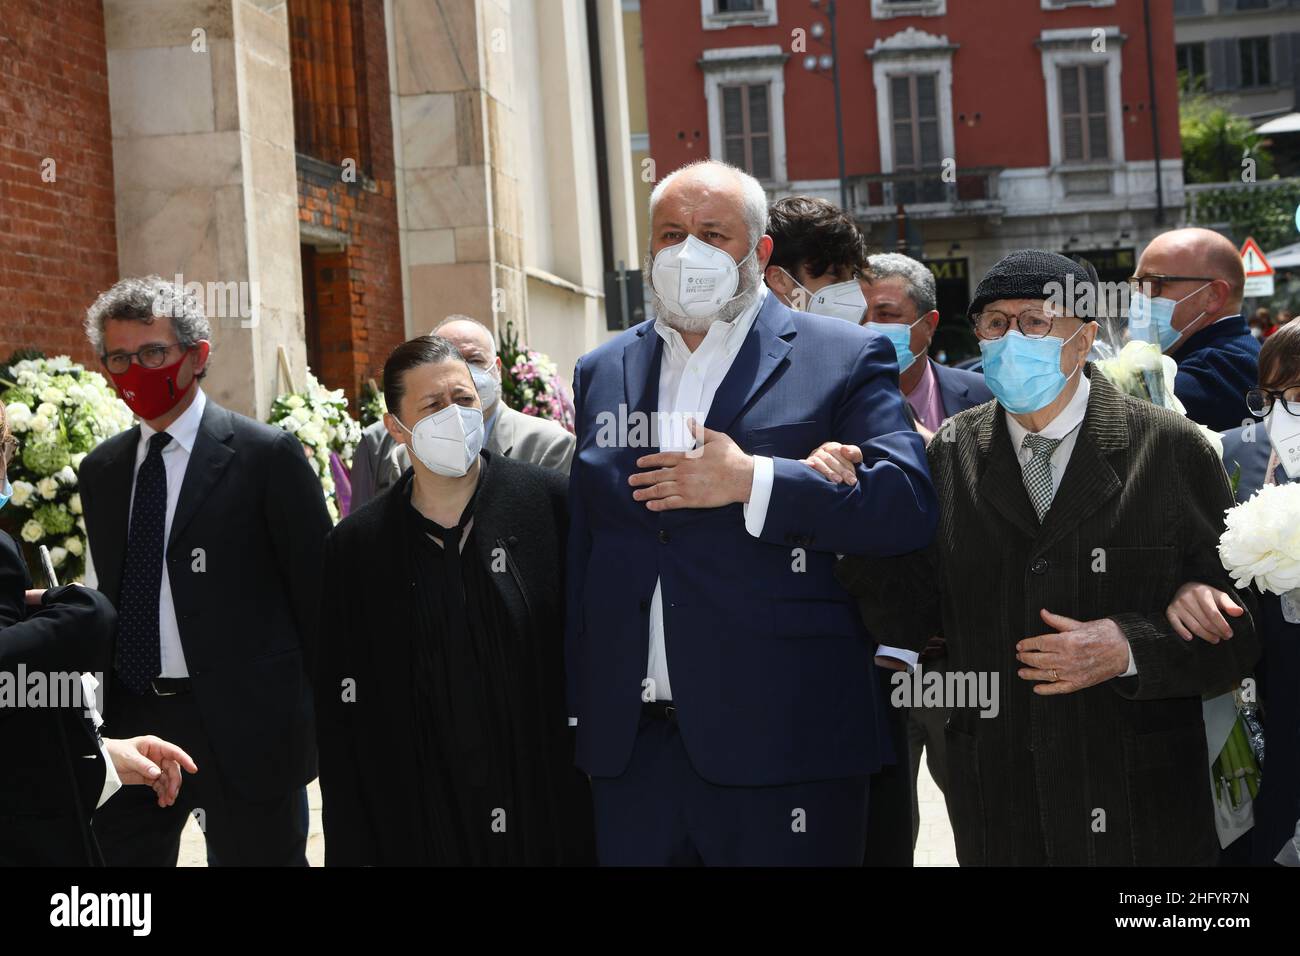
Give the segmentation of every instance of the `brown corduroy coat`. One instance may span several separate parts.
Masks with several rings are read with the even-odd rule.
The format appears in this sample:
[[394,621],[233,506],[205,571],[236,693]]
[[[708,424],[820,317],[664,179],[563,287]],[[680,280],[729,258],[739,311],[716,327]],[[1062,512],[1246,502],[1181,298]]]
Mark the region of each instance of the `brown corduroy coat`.
[[[1248,675],[1259,654],[1247,596],[1236,592],[1217,555],[1217,542],[1233,499],[1221,460],[1190,421],[1122,394],[1088,365],[1091,389],[1085,420],[1052,506],[1040,526],[1026,491],[1001,405],[993,401],[961,413],[928,446],[929,465],[942,508],[938,533],[930,550],[892,559],[844,558],[836,573],[855,596],[875,640],[918,650],[933,633],[947,640],[949,671],[997,674],[998,716],[984,719],[976,708],[955,709],[947,725],[948,803],[961,865],[1212,865],[1218,857],[1200,697],[1229,689]],[[1038,616],[1041,608],[1082,621],[1113,617],[1133,651],[1137,673],[1065,695],[1039,696],[1017,675],[1016,642],[1051,631]],[[1185,642],[1172,631],[1163,613],[1180,585],[1199,580],[1231,593],[1249,612],[1232,621],[1234,636],[1220,643]]]

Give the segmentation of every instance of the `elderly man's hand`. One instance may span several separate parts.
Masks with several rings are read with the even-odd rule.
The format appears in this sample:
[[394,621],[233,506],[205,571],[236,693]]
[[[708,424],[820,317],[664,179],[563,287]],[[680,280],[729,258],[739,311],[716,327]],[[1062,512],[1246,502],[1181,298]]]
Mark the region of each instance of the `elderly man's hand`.
[[1213,644],[1233,637],[1232,628],[1224,614],[1239,617],[1246,612],[1225,592],[1201,582],[1186,582],[1179,590],[1166,610],[1166,616],[1176,632],[1186,641],[1192,641],[1194,636]]
[[663,452],[638,458],[637,467],[653,469],[629,476],[628,483],[638,490],[632,492],[635,500],[644,502],[650,511],[660,511],[688,508],[711,508],[749,501],[753,478],[753,460],[726,433],[714,432],[691,420],[691,431],[701,444],[691,452]]
[[168,807],[174,803],[181,787],[181,767],[190,773],[196,773],[198,768],[187,753],[175,745],[151,735],[125,739],[105,738],[103,742],[123,785],[150,785],[157,794],[159,807]]
[[860,448],[855,445],[842,444],[838,442],[825,442],[800,462],[814,470],[832,482],[853,485],[857,483],[856,466],[862,462],[863,458]]
[[1018,660],[1025,666],[1017,672],[1021,679],[1046,682],[1033,687],[1034,692],[1043,695],[1071,693],[1121,675],[1128,668],[1129,654],[1128,643],[1118,625],[1110,619],[1081,622],[1041,609],[1041,619],[1059,633],[1044,634],[1021,640],[1016,646]]

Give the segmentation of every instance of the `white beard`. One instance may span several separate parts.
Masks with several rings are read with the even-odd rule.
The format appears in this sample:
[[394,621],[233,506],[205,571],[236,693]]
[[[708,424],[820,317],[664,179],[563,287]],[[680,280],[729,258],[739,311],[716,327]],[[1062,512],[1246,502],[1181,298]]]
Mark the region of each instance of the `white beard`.
[[[651,289],[655,315],[680,333],[704,335],[715,321],[731,322],[753,305],[760,293],[760,273],[756,257],[751,255],[738,266],[739,278],[736,296],[723,306],[714,315],[698,318],[680,315],[670,310],[662,300],[657,290]],[[651,275],[653,261],[648,254],[643,267],[643,275]]]

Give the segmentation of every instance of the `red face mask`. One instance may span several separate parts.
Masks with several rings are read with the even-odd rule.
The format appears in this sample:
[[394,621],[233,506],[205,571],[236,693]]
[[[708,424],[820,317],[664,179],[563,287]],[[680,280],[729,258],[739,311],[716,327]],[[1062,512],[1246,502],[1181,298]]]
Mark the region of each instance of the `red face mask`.
[[183,355],[179,361],[169,366],[154,368],[147,368],[133,362],[125,373],[111,377],[123,401],[141,420],[149,421],[165,415],[179,403],[196,380],[192,376],[190,384],[182,388],[177,385],[180,367],[186,359]]

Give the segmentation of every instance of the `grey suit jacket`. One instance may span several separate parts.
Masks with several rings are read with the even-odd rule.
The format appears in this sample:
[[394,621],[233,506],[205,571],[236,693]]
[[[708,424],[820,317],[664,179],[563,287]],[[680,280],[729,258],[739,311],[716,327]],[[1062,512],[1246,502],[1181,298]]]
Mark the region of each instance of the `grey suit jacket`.
[[[575,446],[575,436],[554,422],[523,414],[500,402],[497,417],[486,445],[489,452],[553,469],[568,475]],[[394,485],[411,463],[405,446],[392,440],[381,420],[363,429],[362,438],[354,453],[351,474],[352,487],[351,510],[355,511]]]

